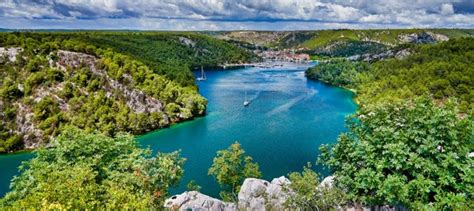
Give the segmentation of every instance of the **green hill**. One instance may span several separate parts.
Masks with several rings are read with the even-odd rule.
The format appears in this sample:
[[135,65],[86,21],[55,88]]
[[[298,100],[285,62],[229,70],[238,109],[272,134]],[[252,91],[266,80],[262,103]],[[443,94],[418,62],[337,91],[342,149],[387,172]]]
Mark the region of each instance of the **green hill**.
[[404,58],[395,58],[379,61],[369,65],[364,62],[352,62],[344,60],[334,60],[327,63],[323,63],[308,70],[306,74],[309,78],[324,81],[324,82],[356,90],[357,94],[357,98],[364,106],[376,104],[383,102],[404,101],[411,98],[427,94],[431,96],[438,101],[441,102],[448,98],[457,98],[461,111],[466,112],[474,110],[474,38],[470,37],[454,39],[437,44],[421,45],[415,47],[410,55]]
[[205,114],[207,102],[197,91],[191,69],[201,65],[210,67],[225,63],[249,61],[252,55],[246,51],[220,40],[200,34],[190,33],[169,33],[105,32],[71,32],[57,33],[43,32],[37,33],[15,32],[13,33],[0,33],[0,152],[7,152],[24,148],[34,148],[48,143],[51,139],[59,134],[66,125],[73,125],[83,129],[87,132],[97,131],[112,136],[122,131],[139,134],[198,116]]
[[469,37],[474,35],[474,29],[385,29],[363,30],[356,30],[342,29],[340,30],[297,31],[278,32],[264,31],[245,31],[223,32],[216,36],[222,39],[233,40],[250,43],[261,46],[276,48],[292,48],[299,49],[304,52],[317,55],[342,56],[350,56],[358,54],[373,53],[385,51],[388,48],[408,43],[429,43],[464,37]]

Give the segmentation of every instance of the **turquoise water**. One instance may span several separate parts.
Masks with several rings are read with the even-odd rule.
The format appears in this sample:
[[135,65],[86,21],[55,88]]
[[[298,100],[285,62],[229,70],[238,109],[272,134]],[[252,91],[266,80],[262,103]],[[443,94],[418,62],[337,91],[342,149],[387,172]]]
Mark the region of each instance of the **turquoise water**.
[[18,174],[18,166],[20,166],[22,161],[25,161],[32,158],[33,157],[33,153],[23,152],[25,153],[19,153],[4,155],[0,155],[0,197],[3,197],[5,193],[9,190],[10,181],[14,176]]
[[[166,129],[150,133],[139,138],[141,145],[149,146],[155,151],[168,152],[181,149],[182,156],[188,159],[185,165],[185,175],[181,184],[178,188],[173,189],[172,193],[178,193],[186,190],[186,184],[193,179],[202,187],[201,191],[212,196],[218,196],[219,187],[212,177],[206,174],[217,151],[226,148],[235,141],[239,141],[246,152],[258,162],[265,179],[270,179],[281,176],[293,171],[301,171],[303,166],[308,162],[314,163],[318,154],[317,148],[322,144],[335,142],[338,135],[344,130],[344,120],[345,116],[355,111],[356,107],[352,99],[352,93],[339,88],[328,86],[322,83],[306,80],[304,73],[308,65],[287,67],[280,69],[267,69],[251,68],[239,70],[207,72],[208,81],[198,82],[200,93],[209,100],[207,115],[192,121],[179,124]],[[246,89],[251,103],[247,108],[243,106]],[[317,171],[325,173],[320,167],[314,166]]]
[[[308,65],[292,66],[276,69],[266,69],[252,68],[237,70],[207,72],[207,81],[198,82],[200,93],[209,100],[207,116],[175,125],[169,128],[150,133],[137,138],[142,146],[148,146],[154,151],[169,152],[180,149],[183,157],[187,158],[184,177],[179,187],[172,189],[171,193],[178,193],[184,191],[188,182],[194,179],[202,188],[201,192],[218,197],[219,187],[212,177],[206,174],[217,151],[226,148],[235,141],[239,141],[244,149],[259,165],[265,179],[270,179],[281,176],[293,171],[301,171],[303,166],[308,162],[314,163],[318,154],[317,148],[322,144],[335,142],[338,135],[344,130],[344,117],[355,111],[356,106],[352,100],[352,93],[345,90],[320,83],[306,80],[304,72]],[[9,181],[17,172],[17,168],[21,161],[33,157],[30,153],[17,154],[0,156],[0,196],[8,191]],[[247,107],[243,106],[246,91],[251,104]],[[326,174],[319,166],[315,166],[315,170]]]

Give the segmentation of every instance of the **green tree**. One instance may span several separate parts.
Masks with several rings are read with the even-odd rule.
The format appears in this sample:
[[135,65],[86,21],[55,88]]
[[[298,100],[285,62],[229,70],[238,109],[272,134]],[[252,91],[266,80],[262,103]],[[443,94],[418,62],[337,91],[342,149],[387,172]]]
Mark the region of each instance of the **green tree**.
[[187,186],[187,190],[190,191],[200,191],[202,187],[201,186],[197,184],[195,180],[190,180],[192,181],[188,182]]
[[285,206],[289,208],[297,208],[305,210],[330,210],[335,207],[343,205],[346,203],[346,197],[344,192],[340,189],[327,184],[321,185],[319,181],[319,175],[315,171],[311,170],[311,166],[309,163],[301,173],[297,172],[290,173],[288,176],[291,183],[285,186],[283,190],[288,193],[289,197],[285,203]]
[[57,139],[52,148],[46,149],[39,149],[36,153],[36,157],[20,166],[21,174],[13,179],[10,192],[0,201],[0,209],[76,209],[80,210],[89,209],[140,209],[161,208],[164,200],[167,196],[169,187],[177,184],[182,176],[184,159],[180,158],[178,152],[166,154],[160,153],[152,158],[150,151],[138,148],[132,136],[124,134],[119,134],[114,138],[107,137],[102,135],[84,133],[84,131],[68,127]]
[[443,107],[435,106],[430,98],[422,98],[417,100],[393,104],[384,104],[370,108],[362,107],[355,115],[348,119],[347,124],[349,131],[340,135],[336,144],[332,148],[327,145],[322,147],[321,161],[330,167],[336,177],[336,184],[341,188],[347,191],[351,200],[369,205],[378,205],[383,204],[402,205],[415,209],[431,207],[430,209],[467,209],[472,206],[474,187],[473,159],[468,157],[469,152],[473,152],[472,145],[474,138],[474,124],[470,117],[459,118],[455,103],[449,102]]
[[241,185],[245,179],[250,177],[255,178],[260,178],[262,174],[261,173],[258,164],[253,162],[251,157],[245,155],[245,151],[241,147],[241,145],[237,142],[228,147],[229,148],[225,150],[221,150],[217,152],[217,156],[213,159],[213,163],[208,172],[208,174],[214,176],[214,177],[223,189],[220,194],[222,199],[228,201],[234,201],[237,199],[237,195],[240,190]]

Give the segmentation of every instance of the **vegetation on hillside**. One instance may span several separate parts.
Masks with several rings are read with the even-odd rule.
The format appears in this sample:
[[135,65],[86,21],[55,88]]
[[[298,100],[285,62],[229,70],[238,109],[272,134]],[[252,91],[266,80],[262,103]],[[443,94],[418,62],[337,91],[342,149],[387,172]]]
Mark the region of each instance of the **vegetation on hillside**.
[[474,185],[473,159],[468,157],[469,153],[473,151],[474,129],[474,121],[470,118],[460,118],[454,103],[448,102],[443,107],[435,106],[429,97],[400,103],[384,103],[372,108],[362,108],[347,121],[349,131],[340,135],[336,144],[331,147],[327,145],[321,148],[322,154],[320,158],[333,172],[336,179],[336,185],[347,193],[351,201],[368,205],[401,205],[416,210],[446,210],[466,210],[473,209],[472,205]]
[[241,63],[249,61],[254,58],[252,54],[227,42],[197,33],[187,33],[183,32],[179,33],[167,32],[149,32],[147,33],[99,33],[87,34],[78,37],[79,40],[89,43],[100,48],[110,48],[117,52],[127,55],[142,62],[152,69],[156,73],[166,76],[168,79],[173,80],[185,86],[190,86],[194,85],[194,78],[190,70],[197,68],[202,66],[206,68],[215,67],[222,64],[231,63]]
[[308,69],[305,73],[306,76],[311,79],[321,81],[332,85],[350,88],[354,88],[354,84],[360,83],[356,80],[358,80],[358,74],[365,71],[369,68],[369,64],[365,62],[356,62],[348,61],[344,59],[334,59],[327,62],[321,63],[313,67]]
[[47,149],[43,148],[36,151],[36,157],[21,166],[21,174],[13,179],[11,186],[11,190],[4,198],[0,199],[0,209],[12,209],[71,210],[106,210],[129,209],[136,210],[161,209],[163,201],[168,195],[168,189],[178,183],[183,174],[183,167],[184,159],[176,152],[166,154],[162,153],[152,157],[149,150],[138,148],[133,137],[129,135],[119,134],[114,138],[96,134],[88,134],[81,130],[69,127],[58,137],[52,147]]
[[325,46],[338,41],[359,41],[370,40],[391,45],[401,44],[398,36],[408,34],[417,34],[425,32],[430,32],[443,35],[452,38],[459,38],[474,35],[474,30],[470,29],[374,29],[362,30],[336,29],[334,30],[297,31],[279,31],[281,32],[266,31],[224,32],[218,35],[219,36],[227,38],[257,44],[268,47],[291,48],[291,47],[296,48],[302,47],[312,49]]
[[474,36],[474,30],[470,29],[380,29],[358,30],[340,29],[338,30],[295,31],[280,31],[276,32],[268,31],[250,31],[224,32],[219,34],[218,37],[244,42],[250,43],[255,45],[279,49],[288,48],[298,49],[299,51],[315,55],[323,55],[335,57],[346,56],[381,53],[399,45],[409,43],[430,43],[447,39],[451,39]]
[[[125,131],[136,134],[167,126],[171,123],[201,115],[205,112],[207,101],[198,94],[190,68],[198,65],[211,66],[227,62],[247,61],[250,57],[249,53],[222,41],[207,36],[190,33],[165,33],[77,32],[73,33],[0,33],[0,46],[17,47],[19,52],[15,61],[10,61],[7,55],[0,55],[0,117],[0,153],[22,149],[26,140],[29,146],[46,143],[61,132],[62,128],[67,125],[73,125],[88,132],[97,131],[112,136],[118,132]],[[79,62],[82,58],[73,58],[69,63],[81,63],[74,66],[65,63],[67,55],[58,55],[59,49],[85,53],[96,57],[97,62]],[[149,111],[136,108],[150,105],[155,107]],[[158,101],[150,104],[148,97]],[[34,128],[27,126],[30,121]]]
[[474,104],[474,38],[461,38],[437,44],[418,46],[413,54],[403,59],[394,59],[383,60],[369,65],[359,62],[353,62],[341,60],[334,60],[330,62],[321,64],[309,69],[306,74],[309,78],[323,81],[331,84],[348,88],[355,89],[357,93],[357,98],[362,105],[366,106],[388,101],[403,101],[407,99],[426,94],[430,95],[435,99],[442,101],[450,97],[455,97],[458,101],[462,112],[472,111]]
[[[171,122],[190,118],[204,113],[206,106],[206,100],[198,94],[194,87],[184,87],[155,73],[146,65],[127,56],[108,50],[104,50],[73,40],[58,40],[53,37],[44,37],[40,43],[32,38],[8,36],[9,44],[16,42],[23,50],[18,54],[16,62],[4,62],[1,66],[0,97],[3,104],[2,115],[9,117],[2,122],[1,133],[0,151],[5,152],[22,148],[23,141],[48,143],[49,137],[57,136],[65,125],[74,125],[89,132],[98,131],[108,135],[113,135],[120,131],[127,131],[136,134],[166,126]],[[95,67],[82,64],[76,67],[67,66],[63,69],[51,63],[63,63],[56,51],[61,49],[87,53],[95,55],[101,58]],[[145,95],[158,99],[164,108],[150,112],[140,112],[131,108],[133,90],[141,90]],[[25,126],[25,120],[35,125],[39,132],[31,131],[21,132]],[[100,75],[91,70],[97,67],[105,74]],[[127,88],[119,89],[115,83],[122,85]],[[127,98],[124,92],[131,92]],[[33,113],[33,118],[28,117],[29,113]]]

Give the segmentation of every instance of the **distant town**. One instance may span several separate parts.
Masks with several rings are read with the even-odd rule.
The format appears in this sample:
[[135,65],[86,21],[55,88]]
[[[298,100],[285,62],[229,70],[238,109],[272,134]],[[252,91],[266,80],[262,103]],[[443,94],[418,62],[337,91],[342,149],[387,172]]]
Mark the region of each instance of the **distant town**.
[[295,49],[286,49],[282,50],[265,50],[267,51],[260,50],[256,50],[253,52],[265,60],[279,61],[292,62],[303,62],[310,61],[310,56],[309,54],[301,53],[295,53]]

